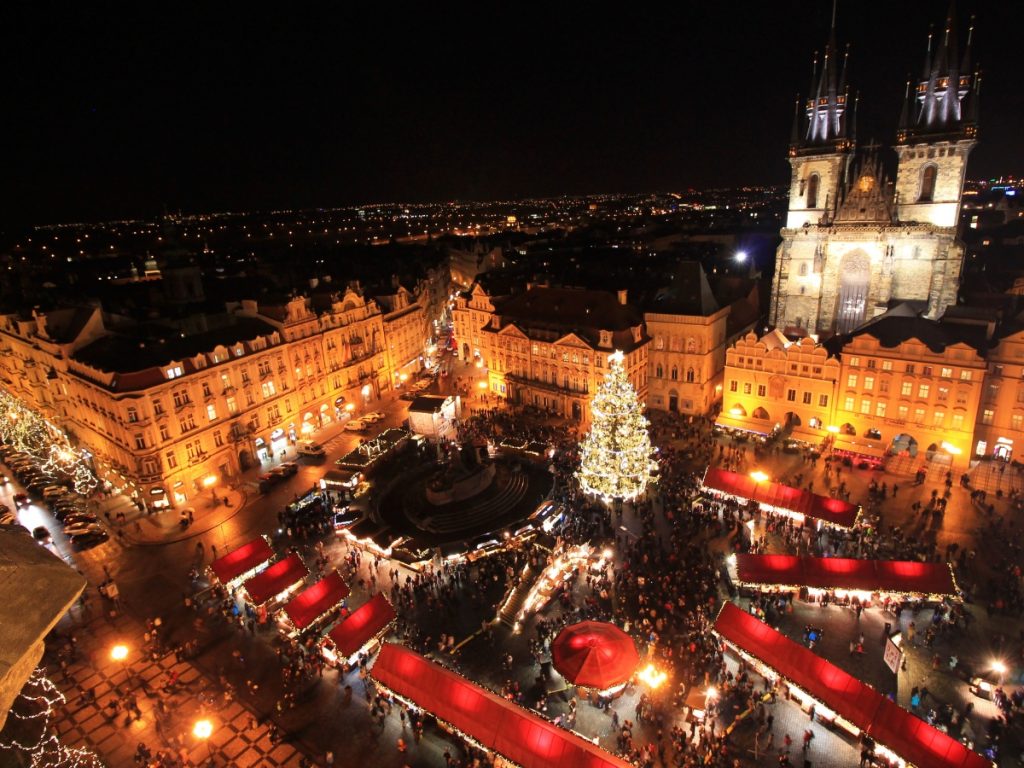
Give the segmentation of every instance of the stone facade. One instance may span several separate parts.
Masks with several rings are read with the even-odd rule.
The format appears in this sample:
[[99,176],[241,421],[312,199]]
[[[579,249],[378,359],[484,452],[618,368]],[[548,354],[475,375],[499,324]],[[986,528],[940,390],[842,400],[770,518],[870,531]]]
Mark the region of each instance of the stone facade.
[[645,313],[647,332],[653,339],[649,349],[648,381],[649,390],[647,402],[649,408],[693,415],[709,413],[721,399],[723,373],[727,340],[727,324],[730,308],[725,307],[707,316]]

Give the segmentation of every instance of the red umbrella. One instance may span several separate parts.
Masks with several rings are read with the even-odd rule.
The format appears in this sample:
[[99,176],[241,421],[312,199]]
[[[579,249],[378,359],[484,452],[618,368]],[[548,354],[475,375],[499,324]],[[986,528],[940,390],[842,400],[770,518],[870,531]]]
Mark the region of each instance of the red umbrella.
[[625,683],[631,677],[639,663],[639,655],[631,638],[617,626],[604,622],[587,621],[564,627],[552,644],[553,665],[566,679],[577,685],[603,690]]

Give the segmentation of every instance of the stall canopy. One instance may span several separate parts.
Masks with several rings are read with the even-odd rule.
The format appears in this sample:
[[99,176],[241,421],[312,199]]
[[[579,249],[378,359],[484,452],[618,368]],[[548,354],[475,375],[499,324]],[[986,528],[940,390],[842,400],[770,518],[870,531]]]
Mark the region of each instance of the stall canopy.
[[841,500],[820,495],[772,482],[757,482],[750,476],[716,468],[708,468],[703,483],[706,488],[745,499],[750,499],[762,504],[815,518],[834,525],[848,528],[853,526],[859,514],[859,507]]
[[340,603],[349,593],[349,589],[338,573],[335,571],[298,594],[284,606],[284,610],[297,629],[302,630],[306,628],[327,612]]
[[632,638],[617,626],[606,622],[586,621],[565,627],[554,640],[551,648],[553,665],[566,679],[577,685],[602,689],[607,689],[627,682],[635,671],[640,660]]
[[731,603],[726,603],[715,622],[714,631],[727,642],[760,661],[911,764],[923,768],[991,768],[991,764],[975,752],[894,704],[875,690],[770,627]]
[[298,555],[293,554],[288,557],[279,561],[259,574],[246,581],[244,587],[250,598],[255,605],[262,605],[308,576],[308,570]]
[[855,590],[869,592],[889,592],[956,596],[956,589],[949,565],[945,563],[926,563],[911,561],[860,560],[841,558],[820,558],[803,556],[738,554],[736,558],[738,580],[743,584],[773,586],[803,586],[821,589]]
[[329,636],[341,656],[350,657],[377,635],[395,619],[395,611],[383,594],[379,593],[355,611],[330,631]]
[[887,453],[887,446],[879,441],[874,441],[842,435],[837,435],[834,440],[833,447],[836,450],[849,452],[879,459],[884,458]]
[[627,768],[628,764],[597,746],[495,694],[401,646],[386,643],[382,648],[370,675],[381,684],[522,768]]
[[269,561],[275,554],[265,539],[260,537],[237,549],[228,554],[213,561],[211,567],[220,582],[224,584],[229,582]]

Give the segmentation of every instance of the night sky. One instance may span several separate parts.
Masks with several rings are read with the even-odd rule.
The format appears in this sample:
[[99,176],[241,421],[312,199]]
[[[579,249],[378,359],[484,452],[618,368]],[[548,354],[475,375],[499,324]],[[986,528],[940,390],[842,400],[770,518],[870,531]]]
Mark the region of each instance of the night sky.
[[[638,4],[563,4],[438,5],[364,4],[381,10],[339,10],[343,5],[282,4],[278,15],[257,15],[240,3],[233,17],[173,3],[158,17],[149,4],[122,5],[117,13],[95,13],[92,3],[0,11],[4,63],[3,226],[158,215],[165,206],[187,212],[328,206],[395,200],[490,199],[566,193],[650,191],[787,182],[786,152],[795,93],[807,93],[812,56],[826,41],[832,4],[825,0],[772,2],[685,2],[651,11]],[[838,39],[852,43],[850,81],[861,93],[860,138],[892,142],[907,73],[922,68],[928,24],[942,28],[947,2],[843,2],[839,6]],[[1014,52],[1024,17],[1024,6],[1013,1],[958,4],[961,45],[971,10],[978,14],[973,58],[984,67],[980,145],[971,159],[969,177],[1024,173],[1020,66]]]

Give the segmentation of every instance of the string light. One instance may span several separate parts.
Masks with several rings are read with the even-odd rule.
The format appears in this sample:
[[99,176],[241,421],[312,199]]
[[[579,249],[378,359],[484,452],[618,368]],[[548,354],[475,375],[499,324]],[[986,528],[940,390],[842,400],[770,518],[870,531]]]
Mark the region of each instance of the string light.
[[[30,761],[26,764],[34,768],[102,768],[103,764],[95,754],[86,749],[68,747],[60,743],[53,726],[53,717],[60,717],[60,711],[66,703],[66,698],[41,669],[37,668],[29,679],[9,713],[11,718],[26,724],[25,730],[38,731],[33,744],[30,739],[22,740],[16,737],[8,741],[0,740],[0,751],[19,753]],[[14,730],[10,725],[4,731]]]
[[576,476],[584,492],[605,498],[629,500],[642,494],[653,476],[656,465],[651,458],[653,451],[648,430],[649,423],[642,413],[642,406],[632,385],[626,375],[623,364],[624,356],[620,350],[608,356],[609,370],[591,402],[592,425],[580,448],[581,461]]

